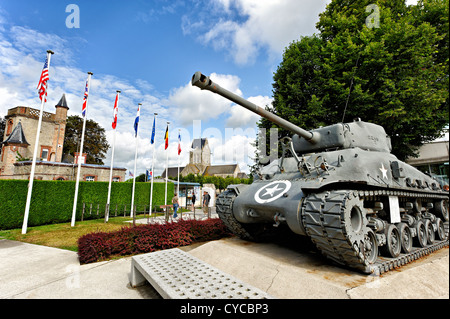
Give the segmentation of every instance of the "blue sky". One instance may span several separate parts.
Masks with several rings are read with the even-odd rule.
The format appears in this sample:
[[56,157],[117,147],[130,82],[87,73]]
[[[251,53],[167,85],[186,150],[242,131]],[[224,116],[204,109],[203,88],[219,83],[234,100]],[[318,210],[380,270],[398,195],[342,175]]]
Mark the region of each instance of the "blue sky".
[[[273,1],[251,0],[208,0],[176,1],[154,0],[109,1],[1,0],[0,5],[0,116],[6,116],[7,109],[20,105],[39,108],[40,102],[35,90],[48,48],[54,51],[51,62],[48,102],[44,110],[54,113],[54,106],[65,92],[69,106],[69,115],[80,115],[84,86],[88,71],[93,72],[89,102],[88,116],[105,128],[108,139],[112,143],[112,111],[116,89],[122,90],[119,105],[119,115],[114,162],[118,166],[133,170],[135,145],[133,125],[138,103],[142,103],[139,142],[137,173],[141,173],[151,165],[152,152],[156,151],[155,172],[158,176],[164,169],[166,156],[163,145],[163,137],[167,121],[171,121],[170,131],[169,166],[176,166],[178,162],[177,149],[177,134],[181,131],[183,151],[180,160],[182,166],[188,162],[188,151],[193,138],[208,137],[212,151],[212,164],[238,163],[246,173],[254,155],[253,142],[259,117],[213,94],[191,87],[190,80],[195,71],[201,71],[226,88],[262,106],[270,105],[272,97],[272,76],[281,60],[284,48],[293,41],[316,32],[315,25],[329,0],[295,0]],[[65,12],[69,4],[75,4],[79,7],[80,28],[68,28],[66,21],[73,11]],[[154,112],[158,113],[156,146],[151,146],[150,140]],[[110,152],[104,164],[109,164]]]

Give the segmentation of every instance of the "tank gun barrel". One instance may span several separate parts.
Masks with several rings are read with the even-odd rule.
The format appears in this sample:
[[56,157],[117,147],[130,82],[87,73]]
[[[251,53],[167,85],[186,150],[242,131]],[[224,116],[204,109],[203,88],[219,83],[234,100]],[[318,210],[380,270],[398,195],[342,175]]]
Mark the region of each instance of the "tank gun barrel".
[[223,88],[208,77],[204,75],[200,72],[196,72],[192,77],[192,85],[198,87],[203,90],[208,90],[214,93],[218,94],[231,101],[242,106],[247,109],[292,132],[304,138],[308,141],[312,143],[318,142],[317,141],[318,136],[293,124],[270,112],[229,91]]

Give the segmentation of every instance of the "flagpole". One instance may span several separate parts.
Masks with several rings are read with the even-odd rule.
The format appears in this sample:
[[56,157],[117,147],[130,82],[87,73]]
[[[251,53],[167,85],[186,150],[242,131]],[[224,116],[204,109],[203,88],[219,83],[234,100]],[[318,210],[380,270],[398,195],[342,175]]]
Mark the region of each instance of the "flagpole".
[[90,84],[91,76],[94,74],[91,72],[87,72],[88,73],[87,86],[87,92],[88,94],[86,98],[86,107],[83,122],[81,141],[80,150],[78,156],[78,166],[76,183],[75,190],[73,209],[71,223],[71,227],[75,226],[76,213],[78,194],[79,186],[79,182],[81,170],[81,159],[83,152],[84,140],[86,124],[87,115],[88,101],[90,88]]
[[[180,167],[180,152],[178,149],[178,172],[176,173],[178,173],[177,177],[178,175],[177,186],[177,196],[181,196],[179,194],[179,185],[180,179],[179,181]],[[179,128],[179,133],[178,137],[180,137],[180,131],[181,131]],[[179,146],[178,146],[180,149],[180,138],[179,141]],[[187,195],[186,198],[187,200]]]
[[[151,182],[150,199],[150,210],[149,214],[151,214],[153,205],[152,200],[153,188],[154,168],[155,154],[156,146],[153,142],[154,147],[153,150],[152,159],[152,163],[151,174],[152,174],[151,178]],[[156,127],[156,118],[158,114],[156,113],[154,113],[154,128],[152,129],[156,130],[155,125]],[[152,135],[153,137],[153,133],[152,131]]]
[[[133,217],[134,211],[133,213],[134,204],[135,186],[136,168],[137,157],[138,143],[138,127],[136,128],[135,145],[135,158],[134,165],[133,180],[132,195],[131,210],[130,217]],[[140,108],[142,104],[143,103],[139,103],[138,110],[138,114],[140,117]]]
[[[166,149],[166,165],[165,188],[165,207],[167,204],[167,190],[168,174],[168,152]],[[170,123],[168,120],[167,125],[167,131],[168,133],[168,128]],[[166,209],[166,214],[167,212],[167,207]]]
[[[107,202],[107,209],[105,213],[106,214],[105,218],[105,222],[108,222],[109,218],[110,198],[111,194],[112,178],[113,171],[114,157],[115,146],[116,136],[116,129],[114,126],[113,133],[113,137],[112,154],[111,161],[110,174],[108,191]],[[119,98],[119,94],[122,92],[119,90],[117,90],[117,108],[118,106]]]
[[[26,234],[30,207],[32,192],[34,178],[35,172],[36,161],[38,149],[39,139],[42,122],[44,105],[46,100],[46,93],[41,99],[41,104],[39,118],[34,150],[31,170],[30,175],[30,179],[28,185],[28,190],[24,218],[22,229],[22,234]],[[48,72],[50,67],[50,63],[51,55],[55,53],[51,50],[47,50],[47,66]]]

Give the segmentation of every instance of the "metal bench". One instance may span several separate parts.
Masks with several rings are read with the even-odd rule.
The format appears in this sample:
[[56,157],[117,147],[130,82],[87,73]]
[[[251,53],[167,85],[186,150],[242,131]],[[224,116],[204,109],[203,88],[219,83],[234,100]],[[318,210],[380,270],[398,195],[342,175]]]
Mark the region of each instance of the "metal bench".
[[164,250],[135,256],[132,257],[130,282],[133,287],[141,285],[148,281],[158,292],[164,299],[268,299],[273,297],[261,290],[243,282],[224,272],[177,248]]

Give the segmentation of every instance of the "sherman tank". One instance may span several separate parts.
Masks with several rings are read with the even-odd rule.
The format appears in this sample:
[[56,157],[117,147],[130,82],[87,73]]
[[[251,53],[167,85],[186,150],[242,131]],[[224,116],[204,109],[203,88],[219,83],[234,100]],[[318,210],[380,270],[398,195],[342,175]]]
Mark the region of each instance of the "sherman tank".
[[200,72],[196,72],[192,78],[192,85],[218,94],[292,132],[292,136],[281,139],[282,155],[270,169],[262,169],[256,174],[252,185],[231,185],[216,199],[216,209],[220,218],[233,233],[245,240],[259,241],[273,238],[287,227],[296,234],[309,237],[321,253],[338,264],[367,274],[380,274],[403,265],[448,245],[449,213],[448,201],[449,197],[448,186],[443,186],[435,179],[398,159],[391,152],[390,139],[382,126],[358,120],[348,123],[339,123],[309,131],[295,125],[225,89]]

